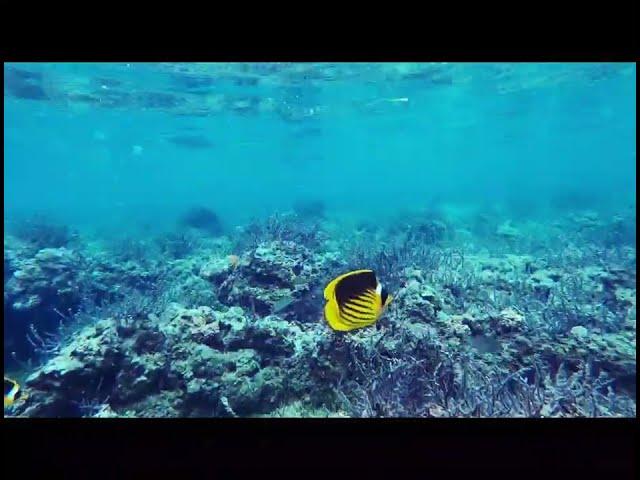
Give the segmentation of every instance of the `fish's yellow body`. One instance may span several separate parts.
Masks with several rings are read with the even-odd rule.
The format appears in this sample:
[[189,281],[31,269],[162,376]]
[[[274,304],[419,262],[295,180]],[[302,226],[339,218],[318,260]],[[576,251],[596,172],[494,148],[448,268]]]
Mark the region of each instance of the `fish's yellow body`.
[[327,302],[324,309],[325,318],[330,327],[337,331],[349,331],[365,327],[373,324],[381,317],[392,298],[382,287],[372,270],[363,269],[346,273],[337,277],[328,284],[324,291],[324,297]]
[[20,388],[19,384],[15,381],[5,376],[4,379],[4,408],[7,408],[13,405],[17,398],[18,393],[20,392]]

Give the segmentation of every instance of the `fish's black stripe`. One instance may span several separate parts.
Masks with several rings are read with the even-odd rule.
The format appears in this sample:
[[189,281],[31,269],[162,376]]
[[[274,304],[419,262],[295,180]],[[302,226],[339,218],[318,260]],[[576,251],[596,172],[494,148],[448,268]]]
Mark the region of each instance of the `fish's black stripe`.
[[357,328],[361,327],[366,326],[374,322],[376,320],[360,320],[356,321],[351,321],[349,325]]
[[375,306],[370,304],[368,305],[363,305],[352,301],[344,305],[344,307],[350,308],[357,311],[364,313],[373,313],[375,310]]
[[363,319],[355,317],[345,312],[343,312],[341,316],[343,318],[349,322],[352,326],[360,326],[364,324],[366,324],[369,319]]
[[358,324],[345,316],[343,312],[340,311],[339,313],[339,317],[340,321],[348,326],[358,326]]
[[346,308],[342,310],[345,311],[351,315],[356,316],[360,318],[371,318],[375,317],[375,316],[377,312],[373,311],[369,310],[371,311],[364,312],[352,309],[349,307]]
[[367,315],[364,313],[357,312],[346,308],[342,308],[341,311],[344,314],[350,316],[350,317],[359,319],[366,318]]
[[359,313],[368,314],[372,314],[374,313],[374,309],[369,306],[364,306],[353,303],[347,303],[344,307],[357,312]]
[[357,322],[353,319],[350,318],[344,314],[341,314],[340,316],[343,323],[344,323],[348,326],[358,326]]
[[356,274],[349,275],[338,282],[335,288],[335,296],[339,305],[342,305],[351,298],[358,297],[370,291],[374,291],[377,286],[377,280],[373,270],[366,270]]
[[370,304],[375,304],[376,300],[376,298],[367,296],[358,296],[360,297],[355,297],[348,299],[346,303],[355,300],[357,300],[363,303]]
[[370,300],[365,300],[358,298],[354,299],[350,299],[347,303],[348,304],[352,304],[360,306],[366,308],[371,308],[375,307],[375,302],[374,300],[368,301]]
[[372,317],[374,318],[363,319],[358,322],[360,326],[364,326],[369,325],[373,323],[377,320],[376,317]]
[[342,311],[349,315],[356,318],[361,319],[365,319],[372,318],[375,316],[371,313],[367,312],[360,312],[356,310],[346,308]]
[[375,295],[363,294],[352,298],[356,298],[359,299],[363,301],[368,301],[372,302],[375,301],[376,297]]

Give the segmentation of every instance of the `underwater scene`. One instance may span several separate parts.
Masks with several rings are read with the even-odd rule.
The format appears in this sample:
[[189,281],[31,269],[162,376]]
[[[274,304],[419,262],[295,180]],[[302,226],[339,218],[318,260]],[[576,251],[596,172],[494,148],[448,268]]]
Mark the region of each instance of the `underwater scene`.
[[636,417],[636,65],[632,63],[4,63],[4,417],[430,417]]

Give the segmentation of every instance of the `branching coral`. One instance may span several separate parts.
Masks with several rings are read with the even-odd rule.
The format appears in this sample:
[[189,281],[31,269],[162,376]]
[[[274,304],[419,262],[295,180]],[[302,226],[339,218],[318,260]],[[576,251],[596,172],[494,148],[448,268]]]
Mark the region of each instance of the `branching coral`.
[[39,249],[46,248],[58,248],[68,246],[77,236],[68,226],[55,222],[43,215],[39,214],[30,217],[17,222],[13,230],[15,235],[19,238],[28,242]]
[[318,247],[325,237],[316,218],[302,218],[295,214],[274,214],[263,220],[255,220],[243,228],[238,237],[234,246],[234,250],[239,252],[249,249],[255,248],[260,244],[275,241],[291,241],[308,248],[313,248]]

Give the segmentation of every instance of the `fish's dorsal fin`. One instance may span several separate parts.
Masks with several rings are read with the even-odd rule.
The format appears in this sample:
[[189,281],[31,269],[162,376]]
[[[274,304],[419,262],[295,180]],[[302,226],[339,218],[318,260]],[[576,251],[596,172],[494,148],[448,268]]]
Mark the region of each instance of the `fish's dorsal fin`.
[[329,301],[333,296],[335,292],[336,286],[344,279],[351,276],[369,272],[373,273],[373,271],[369,269],[362,269],[360,270],[355,270],[341,275],[337,277],[328,284],[325,288],[324,293],[324,298]]
[[351,273],[338,281],[335,287],[335,298],[339,306],[343,307],[346,302],[358,297],[369,298],[372,302],[378,295],[375,290],[377,287],[377,280],[375,274],[372,270],[359,270]]

